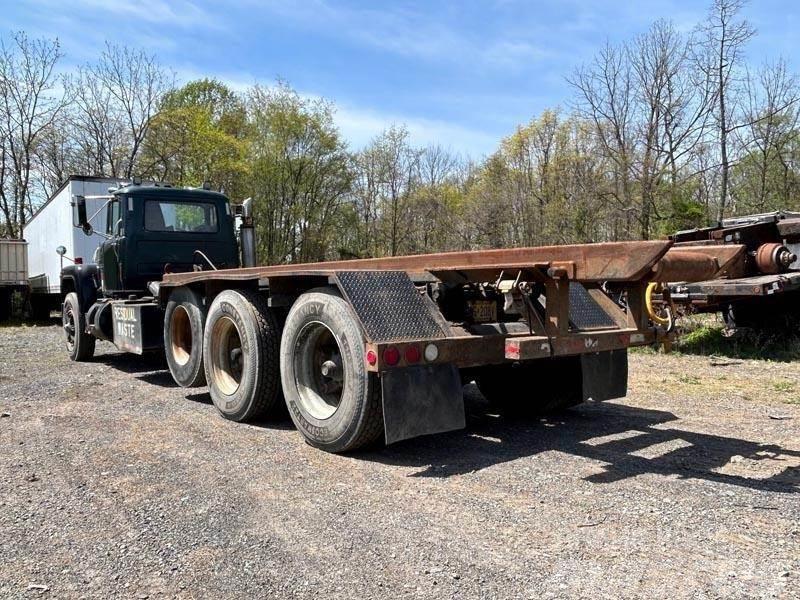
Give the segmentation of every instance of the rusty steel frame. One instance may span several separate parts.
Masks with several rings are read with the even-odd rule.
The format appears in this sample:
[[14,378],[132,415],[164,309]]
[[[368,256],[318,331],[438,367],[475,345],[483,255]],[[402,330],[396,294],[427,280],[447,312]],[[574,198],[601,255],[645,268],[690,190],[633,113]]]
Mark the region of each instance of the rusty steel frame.
[[466,281],[488,281],[496,279],[503,271],[525,271],[533,280],[564,279],[585,282],[626,282],[642,280],[696,281],[706,279],[732,264],[744,252],[739,246],[694,246],[671,249],[672,241],[655,241],[621,242],[470,251],[269,266],[194,272],[165,274],[162,283],[166,288],[197,283],[206,283],[216,281],[248,281],[266,279],[275,276],[330,276],[336,271],[369,270],[394,270],[412,273],[429,273],[435,276],[450,279],[455,275]]
[[[459,334],[444,338],[407,340],[379,343],[368,339],[366,349],[374,352],[379,360],[366,368],[374,373],[409,366],[405,361],[405,349],[412,345],[436,344],[439,351],[435,364],[450,363],[462,368],[515,361],[607,351],[657,342],[665,334],[650,325],[645,302],[647,284],[651,281],[677,280],[692,281],[707,279],[722,271],[736,272],[738,262],[743,262],[743,248],[738,246],[684,246],[672,249],[672,241],[642,241],[474,251],[258,267],[185,273],[166,274],[162,283],[163,288],[202,283],[213,290],[237,282],[267,286],[280,297],[291,289],[291,281],[334,281],[337,271],[403,271],[415,276],[426,276],[453,283],[496,281],[505,277],[543,285],[545,298],[544,317],[534,324],[529,320],[530,334]],[[579,281],[616,325],[607,329],[584,331],[571,329],[569,309],[569,285]],[[605,282],[617,283],[625,291],[627,310],[622,310],[599,286]],[[401,360],[395,365],[384,364],[383,353],[390,345],[400,351]]]

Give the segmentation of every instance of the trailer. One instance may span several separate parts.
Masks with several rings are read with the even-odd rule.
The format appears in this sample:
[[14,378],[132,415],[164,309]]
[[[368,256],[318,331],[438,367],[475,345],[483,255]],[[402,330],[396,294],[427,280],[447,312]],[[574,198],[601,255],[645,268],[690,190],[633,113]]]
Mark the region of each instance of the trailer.
[[711,227],[678,232],[671,237],[676,249],[687,246],[703,245],[711,250],[734,246],[746,248],[739,259],[711,280],[675,281],[666,287],[669,302],[691,312],[719,312],[729,328],[766,328],[800,332],[800,212],[778,211],[768,213],[725,219]]
[[[103,233],[106,229],[106,212],[102,210],[105,200],[98,198],[108,194],[109,187],[120,187],[120,179],[112,178],[71,175],[30,218],[23,228],[23,239],[27,241],[27,278],[31,310],[34,318],[47,318],[52,310],[60,310],[61,301],[60,274],[65,262],[93,262],[95,252],[104,238]],[[87,198],[87,208],[93,228],[88,236],[73,223],[72,199],[77,194]]]
[[13,300],[16,292],[23,298],[28,294],[27,244],[24,240],[8,239],[0,239],[0,323],[10,318],[12,314]]
[[[97,252],[97,264],[68,264],[61,272],[62,316],[67,350],[74,361],[90,360],[99,339],[136,354],[162,350],[174,381],[184,387],[206,386],[220,415],[235,422],[262,418],[284,404],[306,442],[329,452],[349,451],[381,441],[387,443],[465,427],[462,383],[475,380],[484,395],[502,410],[520,407],[545,412],[626,395],[628,347],[655,343],[668,334],[648,319],[646,290],[649,282],[711,278],[738,258],[741,248],[731,247],[711,253],[703,245],[673,251],[671,240],[505,249],[286,265],[255,266],[251,205],[233,206],[226,196],[206,189],[170,188],[134,184],[114,190],[106,197],[106,235]],[[78,194],[73,201],[76,225],[88,229],[87,200]],[[625,296],[625,308],[607,294],[609,284]],[[234,224],[241,223],[238,245]]]

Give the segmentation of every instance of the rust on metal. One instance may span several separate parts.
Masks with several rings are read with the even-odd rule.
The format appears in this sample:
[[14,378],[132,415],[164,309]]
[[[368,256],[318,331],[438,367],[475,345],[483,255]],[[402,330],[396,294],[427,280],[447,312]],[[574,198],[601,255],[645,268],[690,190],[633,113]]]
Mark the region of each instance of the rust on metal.
[[455,252],[406,256],[282,265],[185,273],[165,274],[163,284],[169,287],[216,280],[243,281],[288,274],[315,275],[326,275],[339,270],[395,270],[417,273],[427,272],[437,275],[441,273],[458,272],[474,280],[480,275],[495,275],[504,270],[546,270],[552,267],[558,270],[558,274],[577,281],[633,281],[645,278],[659,259],[666,254],[672,243],[666,240],[655,241],[623,242]]
[[755,259],[758,270],[762,273],[767,274],[775,274],[787,270],[797,260],[797,256],[792,253],[788,248],[781,243],[773,242],[760,245],[756,251]]
[[723,245],[709,245],[683,246],[672,248],[654,266],[650,280],[664,282],[692,282],[708,280],[725,272],[729,276],[737,276],[744,266],[745,247],[740,245]]
[[642,331],[634,329],[614,330],[590,332],[579,332],[566,336],[550,338],[539,336],[528,336],[512,338],[507,338],[505,346],[505,357],[510,360],[529,360],[552,356],[563,356],[620,349],[653,343],[657,337],[653,329]]

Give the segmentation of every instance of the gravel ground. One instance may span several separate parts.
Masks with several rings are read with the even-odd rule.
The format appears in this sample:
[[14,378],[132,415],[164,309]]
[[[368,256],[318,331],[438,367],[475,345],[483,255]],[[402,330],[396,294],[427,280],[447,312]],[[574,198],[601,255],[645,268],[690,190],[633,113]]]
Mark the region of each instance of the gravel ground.
[[486,413],[477,392],[468,388],[470,411],[467,430],[405,442],[378,451],[347,456],[329,455],[306,446],[288,421],[241,426],[218,417],[204,388],[191,392],[175,387],[161,362],[123,355],[100,343],[95,361],[81,365],[69,362],[55,326],[0,328],[0,592],[0,597],[267,597],[334,598],[421,597],[492,598],[617,597],[723,598],[800,597],[800,386],[797,363],[774,363],[639,353],[631,356],[631,390],[625,401],[582,406],[546,420],[510,421]]

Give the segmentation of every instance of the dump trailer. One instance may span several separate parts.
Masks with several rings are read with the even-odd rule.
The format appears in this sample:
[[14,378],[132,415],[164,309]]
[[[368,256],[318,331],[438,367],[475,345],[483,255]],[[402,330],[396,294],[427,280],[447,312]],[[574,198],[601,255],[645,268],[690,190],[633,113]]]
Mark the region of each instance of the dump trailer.
[[0,239],[0,323],[7,320],[12,316],[13,299],[16,292],[22,299],[28,296],[27,265],[27,244],[24,240],[10,239]]
[[800,213],[785,211],[767,213],[726,219],[711,227],[678,232],[671,237],[676,250],[682,247],[704,245],[713,253],[715,248],[720,251],[727,247],[744,247],[741,256],[713,279],[690,282],[674,282],[666,287],[671,303],[695,312],[719,312],[729,327],[765,328],[800,331]]
[[[655,343],[667,333],[648,322],[646,291],[649,282],[712,278],[723,265],[702,246],[671,252],[671,240],[489,250],[287,265],[255,266],[250,204],[234,207],[224,195],[209,190],[130,185],[113,191],[106,200],[106,238],[99,247],[97,264],[70,264],[62,270],[63,322],[67,350],[75,361],[89,360],[99,339],[136,354],[163,350],[172,378],[182,387],[207,386],[216,409],[228,420],[245,421],[270,414],[284,402],[296,427],[310,444],[333,453],[465,427],[462,384],[474,380],[485,396],[502,410],[517,407],[546,412],[592,400],[599,401],[626,395],[628,347]],[[75,222],[90,234],[85,197],[74,197]],[[609,284],[626,296],[625,309],[605,292]],[[238,214],[241,227],[238,244],[234,224]]]

